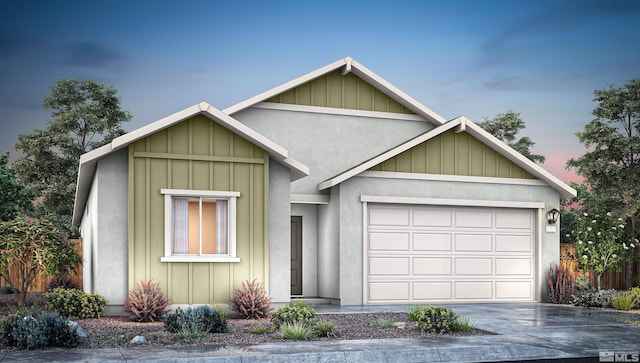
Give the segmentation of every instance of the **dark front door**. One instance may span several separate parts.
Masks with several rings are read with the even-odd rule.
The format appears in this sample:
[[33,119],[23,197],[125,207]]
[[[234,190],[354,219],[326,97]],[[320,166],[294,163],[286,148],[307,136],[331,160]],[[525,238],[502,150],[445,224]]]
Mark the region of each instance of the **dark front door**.
[[291,219],[291,289],[291,295],[302,295],[302,216],[292,216]]

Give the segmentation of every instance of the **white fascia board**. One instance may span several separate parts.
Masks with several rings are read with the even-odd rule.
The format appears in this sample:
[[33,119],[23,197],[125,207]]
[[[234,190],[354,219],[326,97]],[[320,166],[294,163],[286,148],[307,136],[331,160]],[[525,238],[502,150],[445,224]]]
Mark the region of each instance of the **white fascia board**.
[[392,179],[415,180],[440,181],[470,183],[500,184],[538,186],[546,186],[549,184],[543,180],[535,179],[505,178],[499,177],[468,176],[460,175],[434,174],[429,174],[402,172],[370,171],[364,171],[357,175],[357,177],[379,178]]
[[119,137],[113,140],[111,144],[113,150],[115,150],[128,146],[129,144],[156,132],[171,126],[197,114],[201,112],[201,105],[207,103],[203,102],[192,106],[144,126]]
[[310,194],[290,194],[290,203],[295,204],[320,204],[324,205],[329,204],[330,199],[330,195]]
[[288,90],[296,87],[337,69],[347,64],[350,58],[348,57],[336,61],[330,64],[308,73],[288,82],[266,91],[248,99],[231,106],[223,110],[224,113],[231,115],[237,112],[252,106],[256,104]]
[[408,204],[427,205],[469,206],[483,207],[504,208],[542,209],[546,207],[544,202],[502,201],[496,200],[475,200],[459,199],[437,198],[401,197],[393,196],[379,196],[361,195],[360,202],[375,203]]
[[369,160],[334,177],[319,184],[317,189],[321,191],[334,186],[346,180],[359,174],[364,171],[389,159],[417,145],[457,126],[462,122],[460,117],[458,117],[417,137],[406,142]]
[[260,102],[250,107],[254,108],[274,110],[311,113],[330,114],[344,116],[351,116],[371,118],[387,119],[426,122],[433,123],[420,115],[415,114],[397,113],[374,111],[370,111],[338,108],[315,106],[289,104],[265,102]]
[[483,142],[496,148],[498,152],[517,165],[549,184],[550,186],[558,191],[563,199],[577,196],[577,191],[547,171],[543,168],[516,151],[483,129],[466,118],[462,117],[462,122],[466,124],[466,132]]
[[447,120],[411,97],[361,64],[354,60],[351,60],[352,72],[373,85],[384,93],[411,110],[431,121],[438,126],[444,124]]
[[111,144],[108,144],[81,155],[79,163],[78,175],[77,179],[72,220],[72,225],[78,225],[80,224],[92,183],[97,160],[103,156],[109,154],[112,150]]

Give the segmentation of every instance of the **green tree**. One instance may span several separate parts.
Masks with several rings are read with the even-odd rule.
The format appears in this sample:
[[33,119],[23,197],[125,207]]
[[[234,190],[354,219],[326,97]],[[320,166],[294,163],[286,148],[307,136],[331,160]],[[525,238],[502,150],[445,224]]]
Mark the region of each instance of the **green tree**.
[[[640,168],[640,79],[633,79],[621,87],[610,86],[594,92],[594,101],[598,104],[592,113],[595,118],[585,126],[583,131],[576,134],[579,140],[588,150],[583,156],[567,161],[567,168],[573,168],[579,175],[583,176],[592,193],[597,196],[605,196],[613,200],[611,210],[627,219],[627,224],[632,238],[638,239],[640,235]],[[627,287],[631,287],[633,282],[632,263],[627,265]]]
[[11,287],[20,291],[18,301],[20,305],[24,304],[28,288],[35,277],[40,273],[44,273],[49,276],[68,276],[81,262],[74,243],[68,239],[67,234],[61,231],[50,222],[43,219],[35,219],[22,214],[10,221],[4,222],[0,225],[0,276],[6,280]]
[[544,155],[533,154],[530,149],[536,144],[528,137],[524,136],[516,141],[517,134],[526,128],[525,123],[520,117],[520,113],[512,111],[507,111],[506,113],[497,115],[490,119],[484,118],[484,121],[478,123],[479,126],[529,159],[535,162],[544,163],[545,159]]
[[26,185],[16,178],[14,167],[8,165],[9,153],[0,154],[0,221],[7,221],[13,219],[21,212],[26,212],[30,210],[32,206],[32,202],[34,198],[34,193]]
[[575,245],[576,258],[582,270],[586,271],[593,270],[596,275],[597,289],[600,290],[601,284],[601,277],[609,268],[619,269],[622,261],[625,260],[635,246],[635,244],[626,237],[624,221],[623,218],[617,218],[613,217],[611,212],[602,212],[594,215],[585,212],[577,219],[575,231],[576,241]]
[[51,89],[51,93],[43,99],[44,110],[50,110],[52,118],[44,129],[37,129],[29,134],[20,135],[15,150],[21,150],[24,156],[15,161],[15,169],[19,177],[35,189],[40,202],[36,209],[37,215],[45,216],[73,235],[77,233],[71,222],[80,155],[110,142],[124,133],[121,124],[131,119],[131,114],[120,109],[120,102],[115,89],[93,81],[59,80]]

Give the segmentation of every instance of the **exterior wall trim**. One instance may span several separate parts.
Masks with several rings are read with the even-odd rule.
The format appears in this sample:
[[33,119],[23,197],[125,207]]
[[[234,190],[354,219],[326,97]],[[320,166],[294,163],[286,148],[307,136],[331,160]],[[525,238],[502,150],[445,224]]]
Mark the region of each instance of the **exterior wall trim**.
[[266,163],[264,159],[256,158],[228,157],[201,155],[178,154],[170,153],[139,152],[134,152],[134,157],[143,158],[169,159],[174,160],[182,160],[205,161],[221,162],[240,163],[264,164]]
[[359,177],[384,178],[397,179],[420,180],[441,181],[461,182],[480,183],[503,184],[541,186],[545,186],[548,184],[543,181],[535,179],[500,178],[496,177],[464,176],[440,174],[427,174],[417,173],[395,172],[373,171],[364,171],[357,175]]
[[290,202],[293,204],[320,204],[324,205],[329,204],[330,199],[329,195],[305,194],[290,194]]
[[328,107],[289,104],[266,102],[261,102],[251,107],[255,108],[276,110],[329,114],[351,116],[374,118],[392,119],[429,122],[424,117],[417,115],[398,113],[376,111],[372,111],[348,109]]
[[508,201],[484,200],[453,199],[443,198],[425,198],[407,197],[385,196],[379,196],[361,195],[360,202],[375,203],[410,204],[433,205],[467,206],[489,207],[508,208],[537,209],[545,209],[545,202],[530,202]]

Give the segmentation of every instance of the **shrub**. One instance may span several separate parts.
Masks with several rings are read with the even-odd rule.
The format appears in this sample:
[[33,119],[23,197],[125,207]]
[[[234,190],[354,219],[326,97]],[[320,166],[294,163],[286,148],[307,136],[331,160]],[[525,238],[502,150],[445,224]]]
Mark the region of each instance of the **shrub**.
[[44,323],[45,330],[45,334],[47,337],[47,346],[71,348],[78,346],[80,341],[79,335],[76,328],[72,328],[69,321],[56,313],[46,313],[39,316],[38,319]]
[[0,294],[5,294],[3,295],[10,294],[14,294],[18,292],[17,290],[10,286],[4,286],[0,287]]
[[227,331],[227,320],[221,315],[219,311],[214,309],[207,305],[201,305],[203,306],[191,307],[184,309],[178,308],[175,312],[167,314],[164,323],[165,329],[172,333],[194,332],[201,331],[206,334],[211,333],[223,333]]
[[457,314],[450,309],[442,306],[429,306],[427,307],[421,307],[417,314],[417,318],[416,325],[422,332],[442,334],[451,332],[455,324],[458,317]]
[[640,308],[640,287],[634,287],[626,292],[633,296],[636,301],[634,308]]
[[153,283],[150,281],[137,283],[135,289],[128,292],[128,298],[124,303],[123,311],[127,314],[132,321],[143,322],[154,322],[159,320],[165,313],[168,302],[164,297],[159,283]]
[[591,289],[591,283],[589,278],[587,274],[582,274],[575,278],[575,289],[578,290],[587,290]]
[[230,302],[231,309],[239,315],[247,319],[253,319],[266,318],[272,309],[271,304],[271,298],[268,297],[263,283],[257,284],[256,279],[250,282],[242,282],[242,287],[234,290],[234,295]]
[[307,340],[313,336],[313,331],[312,327],[308,324],[301,320],[296,321],[288,321],[284,322],[280,325],[278,330],[279,334],[283,339],[296,340]]
[[409,309],[405,310],[406,315],[409,321],[414,322],[418,321],[417,320],[417,315],[420,310],[423,307],[420,305],[411,305]]
[[287,323],[301,322],[307,325],[311,325],[312,320],[315,318],[316,314],[312,307],[302,302],[297,302],[293,304],[284,305],[270,315],[270,320],[274,327],[274,328],[278,329],[282,324]]
[[623,292],[617,294],[612,297],[612,303],[613,307],[617,310],[628,311],[632,309],[639,304],[636,296],[631,291],[627,291]]
[[258,325],[254,327],[249,331],[253,334],[261,335],[266,333],[268,330],[268,328],[264,325]]
[[390,320],[384,319],[377,319],[377,320],[370,323],[370,326],[381,328],[394,328],[396,327],[394,322]]
[[10,346],[14,346],[20,349],[38,349],[48,347],[59,347],[70,348],[77,347],[80,343],[80,337],[76,328],[71,327],[68,320],[55,313],[46,313],[35,318],[31,316],[21,317],[17,317],[10,321],[6,321],[3,325],[3,337],[6,344]]
[[333,322],[329,321],[318,321],[313,327],[313,332],[316,336],[321,337],[335,337],[339,336],[339,332],[337,328]]
[[452,327],[452,331],[455,332],[470,332],[474,330],[475,328],[475,323],[472,321],[467,317],[458,317],[454,323]]
[[612,307],[612,299],[616,292],[615,288],[608,290],[590,290],[584,291],[574,296],[571,302],[572,305],[586,307]]
[[103,296],[96,294],[89,294],[77,289],[67,289],[59,287],[49,291],[45,295],[47,303],[46,308],[59,314],[65,317],[77,317],[82,319],[91,318],[98,318],[103,314],[106,304],[106,300]]
[[570,269],[566,267],[561,267],[556,265],[556,266],[550,266],[548,273],[548,288],[550,301],[555,304],[569,304],[575,292],[575,280],[573,277]]
[[60,278],[56,277],[51,280],[48,285],[48,290],[51,290],[59,287],[67,289],[77,289],[77,287],[75,283],[69,278]]

